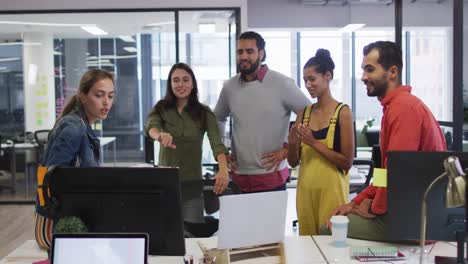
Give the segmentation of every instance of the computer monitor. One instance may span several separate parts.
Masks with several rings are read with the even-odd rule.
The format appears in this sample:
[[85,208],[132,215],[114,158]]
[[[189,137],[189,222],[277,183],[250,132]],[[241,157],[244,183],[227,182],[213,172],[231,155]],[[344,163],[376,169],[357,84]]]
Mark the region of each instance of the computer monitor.
[[112,167],[103,167],[99,168],[55,168],[50,173],[50,184],[52,196],[58,201],[60,216],[77,216],[83,220],[90,232],[115,232],[149,233],[149,255],[172,255],[181,256],[185,255],[185,246],[181,208],[180,184],[178,174],[178,169],[172,168],[154,168],[128,167],[124,168]]
[[[387,236],[389,240],[397,241],[406,240],[420,240],[421,213],[421,205],[424,193],[426,189],[433,180],[445,172],[443,164],[444,159],[453,155],[458,157],[463,168],[468,168],[468,153],[452,152],[389,152],[387,183],[388,194]],[[426,239],[433,240],[456,241],[455,231],[461,231],[465,230],[465,208],[445,208],[444,201],[444,196],[447,184],[446,176],[442,181],[435,185],[427,197],[427,212]]]
[[121,263],[130,264],[146,264],[148,252],[148,235],[143,233],[71,233],[67,234],[54,234],[52,238],[52,244],[50,256],[50,264],[71,264],[94,263],[110,263],[117,264]]

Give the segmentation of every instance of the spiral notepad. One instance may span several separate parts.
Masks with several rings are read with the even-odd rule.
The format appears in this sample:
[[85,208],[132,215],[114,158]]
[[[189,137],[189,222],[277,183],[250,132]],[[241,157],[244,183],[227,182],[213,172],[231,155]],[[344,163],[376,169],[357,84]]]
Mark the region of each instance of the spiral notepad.
[[396,247],[388,246],[379,246],[381,247],[374,246],[369,247],[351,247],[351,256],[356,257],[359,261],[363,262],[378,261],[391,261],[404,260],[405,256],[400,252],[398,251]]
[[398,251],[396,247],[388,246],[382,246],[378,247],[376,246],[373,246],[369,247],[351,247],[351,255],[355,257],[361,256],[370,257],[391,257],[398,256]]

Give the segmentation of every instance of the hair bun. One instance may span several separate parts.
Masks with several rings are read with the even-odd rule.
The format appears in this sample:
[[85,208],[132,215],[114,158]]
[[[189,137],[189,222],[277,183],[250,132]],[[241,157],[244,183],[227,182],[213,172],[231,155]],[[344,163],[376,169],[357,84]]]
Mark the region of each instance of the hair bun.
[[326,59],[330,58],[330,54],[329,50],[321,48],[317,50],[315,56],[321,58],[326,58]]
[[330,51],[326,49],[321,48],[317,50],[316,53],[315,58],[316,56],[317,60],[324,64],[326,69],[332,71],[335,67],[335,65],[331,57],[330,52]]

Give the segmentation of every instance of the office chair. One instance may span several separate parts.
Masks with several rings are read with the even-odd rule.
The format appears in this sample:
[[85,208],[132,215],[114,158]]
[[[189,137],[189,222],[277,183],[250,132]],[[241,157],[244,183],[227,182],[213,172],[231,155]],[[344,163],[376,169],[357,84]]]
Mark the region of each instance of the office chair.
[[380,130],[369,130],[365,132],[366,137],[368,144],[368,146],[372,146],[378,144],[379,144],[380,140]]
[[184,231],[186,237],[210,237],[218,230],[219,224],[219,220],[211,215],[219,210],[219,196],[228,195],[240,194],[241,190],[234,182],[230,181],[227,188],[221,195],[217,195],[213,193],[214,185],[216,181],[211,178],[209,179],[204,179],[200,181],[196,181],[188,183],[181,183],[182,187],[189,185],[198,185],[203,192],[204,206],[205,211],[208,215],[204,215],[204,223],[193,223],[184,221]]
[[373,160],[356,158],[353,161],[353,166],[358,165],[362,166],[363,165],[369,166],[369,170],[366,176],[366,180],[365,181],[362,185],[358,186],[350,186],[350,190],[349,192],[350,194],[354,193],[358,194],[359,193],[368,186],[370,185],[370,182],[373,176],[374,169],[375,167],[375,163]]
[[42,158],[43,152],[44,152],[47,145],[48,140],[48,136],[50,132],[50,130],[38,130],[34,132],[34,138],[38,146],[38,150],[39,156],[38,161],[42,160]]
[[381,152],[380,145],[378,144],[374,144],[376,145],[372,145],[372,152],[371,156],[372,162],[373,160],[375,164],[375,168],[382,168]]
[[[14,172],[16,166],[16,162],[14,148],[14,143],[11,141],[7,141],[6,144],[12,144],[12,146],[10,147],[3,148],[1,144],[0,145],[0,177],[6,177],[10,178],[10,184],[8,185],[0,185],[0,190],[5,189],[10,189],[13,194],[16,190],[15,186],[16,182],[16,175],[15,170]],[[0,134],[0,143],[2,142],[2,138]]]
[[33,133],[33,137],[36,143],[37,143],[36,152],[30,154],[35,154],[33,158],[31,156],[27,161],[25,174],[26,180],[26,194],[29,195],[29,181],[36,179],[36,174],[38,165],[42,162],[42,158],[46,149],[50,131],[51,130],[38,130]]

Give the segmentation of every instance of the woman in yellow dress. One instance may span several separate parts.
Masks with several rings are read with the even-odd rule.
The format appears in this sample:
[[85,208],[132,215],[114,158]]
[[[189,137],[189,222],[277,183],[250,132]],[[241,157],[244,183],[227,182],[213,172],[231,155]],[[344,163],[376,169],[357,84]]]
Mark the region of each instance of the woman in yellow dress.
[[326,224],[332,210],[339,205],[347,203],[349,194],[349,182],[348,171],[352,165],[354,153],[354,134],[352,119],[352,112],[348,106],[339,102],[332,97],[330,89],[330,83],[333,78],[334,63],[328,50],[319,49],[314,57],[308,60],[303,69],[303,76],[306,87],[312,98],[317,98],[317,102],[308,106],[298,115],[295,123],[292,127],[289,134],[288,159],[289,164],[294,167],[300,163],[296,203],[300,235],[317,235],[321,224]]

